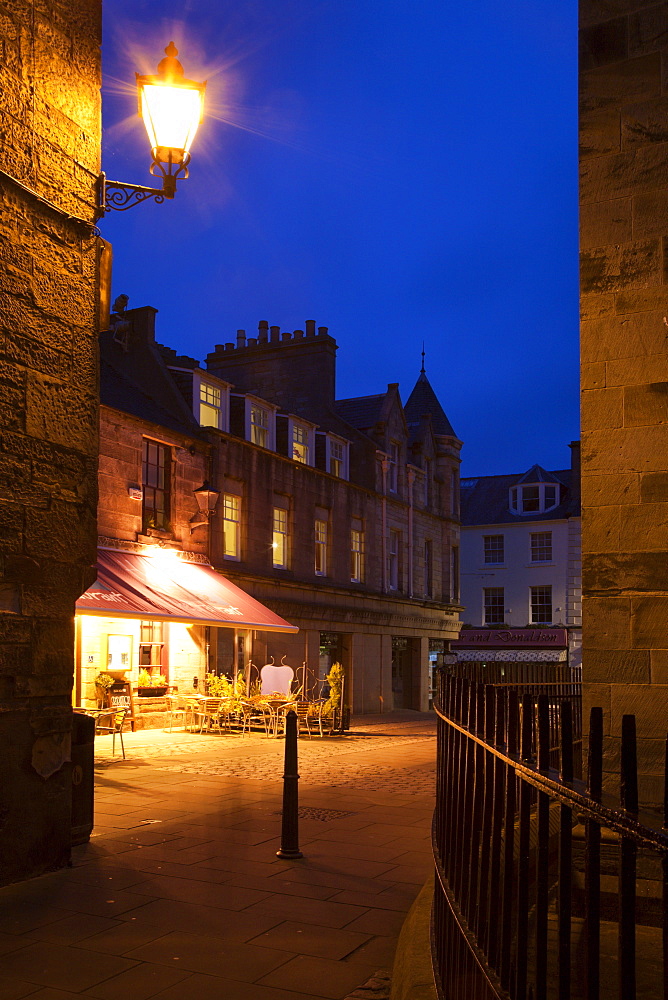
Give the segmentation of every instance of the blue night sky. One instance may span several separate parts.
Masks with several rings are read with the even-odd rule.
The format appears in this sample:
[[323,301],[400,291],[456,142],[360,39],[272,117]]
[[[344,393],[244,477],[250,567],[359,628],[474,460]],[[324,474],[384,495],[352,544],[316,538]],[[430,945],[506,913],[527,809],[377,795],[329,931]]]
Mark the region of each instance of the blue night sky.
[[552,470],[570,465],[568,442],[578,436],[576,0],[216,0],[106,0],[103,54],[104,169],[110,179],[150,185],[148,143],[136,110],[134,71],[153,72],[169,40],[175,40],[187,77],[208,79],[206,116],[194,143],[190,178],[181,183],[174,203],[149,203],[101,221],[102,235],[114,245],[113,294],[127,293],[131,306],[157,307],[157,340],[202,360],[215,344],[233,341],[238,327],[254,336],[260,319],[289,330],[303,329],[306,318],[327,327],[339,344],[337,397],[376,394],[398,380],[404,402],[419,373],[424,340],[428,376],[461,440],[464,476],[522,472],[536,462]]

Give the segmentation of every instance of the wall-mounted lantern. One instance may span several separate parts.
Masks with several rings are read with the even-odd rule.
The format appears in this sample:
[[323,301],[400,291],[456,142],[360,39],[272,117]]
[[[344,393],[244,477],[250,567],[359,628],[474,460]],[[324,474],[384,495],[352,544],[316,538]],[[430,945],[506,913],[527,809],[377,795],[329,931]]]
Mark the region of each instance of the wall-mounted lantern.
[[153,199],[158,203],[175,197],[177,179],[187,178],[191,144],[202,120],[206,82],[200,83],[185,78],[183,68],[177,57],[178,51],[173,42],[169,42],[155,75],[136,75],[138,92],[139,114],[143,119],[151,145],[152,159],[150,174],[162,177],[162,188],[153,188],[107,180],[105,174],[101,173],[98,182],[98,218],[112,210],[126,210],[148,199]]
[[211,488],[207,480],[202,486],[193,491],[198,507],[198,511],[191,519],[191,533],[198,527],[208,523],[210,518],[215,512],[220,492]]

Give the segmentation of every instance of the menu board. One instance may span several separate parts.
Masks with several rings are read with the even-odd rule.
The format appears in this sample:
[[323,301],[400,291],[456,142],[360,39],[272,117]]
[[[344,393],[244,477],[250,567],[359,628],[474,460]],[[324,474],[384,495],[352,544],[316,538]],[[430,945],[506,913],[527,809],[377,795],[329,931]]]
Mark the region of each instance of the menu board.
[[107,696],[108,707],[121,709],[124,708],[130,710],[126,716],[126,722],[130,722],[132,731],[135,731],[135,718],[134,703],[131,685],[129,681],[123,680],[115,680],[112,686],[108,689]]

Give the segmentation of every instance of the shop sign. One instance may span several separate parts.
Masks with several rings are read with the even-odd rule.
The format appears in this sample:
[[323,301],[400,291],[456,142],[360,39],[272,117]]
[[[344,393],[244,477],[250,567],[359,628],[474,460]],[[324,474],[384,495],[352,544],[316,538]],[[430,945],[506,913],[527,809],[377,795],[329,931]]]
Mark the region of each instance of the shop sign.
[[535,629],[529,628],[517,628],[515,629],[468,629],[461,631],[459,639],[451,643],[452,649],[463,648],[549,648],[568,647],[567,630],[563,628],[552,629],[548,628]]

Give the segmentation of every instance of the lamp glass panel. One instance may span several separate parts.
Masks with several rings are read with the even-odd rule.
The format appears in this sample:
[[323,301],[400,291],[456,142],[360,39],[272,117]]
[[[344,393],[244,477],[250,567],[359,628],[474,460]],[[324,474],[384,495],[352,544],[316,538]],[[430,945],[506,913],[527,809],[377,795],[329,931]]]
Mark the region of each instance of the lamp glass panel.
[[141,89],[141,111],[152,149],[161,148],[189,151],[201,118],[202,108],[202,93],[196,89],[159,84],[142,84]]

